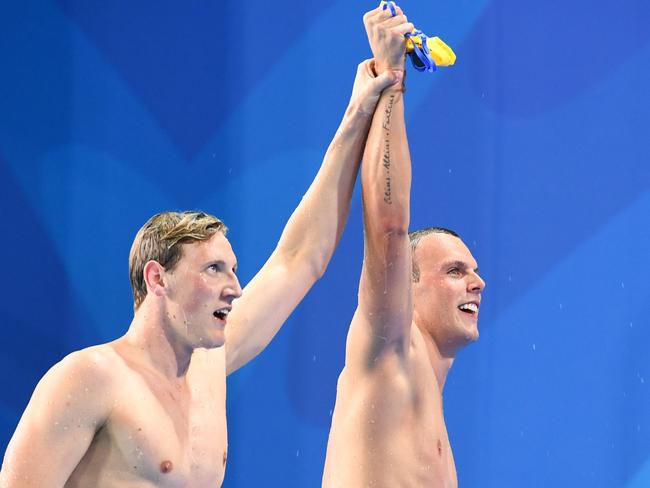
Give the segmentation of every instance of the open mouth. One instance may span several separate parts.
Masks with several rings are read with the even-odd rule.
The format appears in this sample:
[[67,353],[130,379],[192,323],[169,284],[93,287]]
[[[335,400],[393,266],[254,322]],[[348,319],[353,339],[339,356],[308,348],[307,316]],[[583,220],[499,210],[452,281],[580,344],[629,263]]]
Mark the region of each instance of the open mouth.
[[230,312],[230,308],[222,308],[213,312],[214,317],[225,322]]
[[458,309],[465,313],[469,314],[470,315],[474,315],[478,314],[479,307],[477,303],[471,302],[467,303],[465,303],[458,306]]

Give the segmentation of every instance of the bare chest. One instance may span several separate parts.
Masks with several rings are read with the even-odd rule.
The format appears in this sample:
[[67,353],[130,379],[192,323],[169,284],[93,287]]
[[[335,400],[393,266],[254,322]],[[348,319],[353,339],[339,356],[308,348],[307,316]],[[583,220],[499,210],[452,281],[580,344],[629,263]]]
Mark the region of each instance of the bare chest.
[[374,486],[378,488],[435,486],[441,488],[457,488],[457,482],[454,461],[444,420],[440,393],[432,387],[426,376],[419,376],[417,371],[412,371],[404,387],[391,388],[385,377],[377,378],[382,388],[355,383],[354,391],[340,391],[349,401],[337,406],[330,436],[324,486]]
[[220,486],[224,477],[227,454],[227,434],[225,404],[225,379],[218,378],[218,372],[192,378],[186,388],[179,388],[136,374],[123,378],[123,388],[116,399],[113,410],[107,422],[97,433],[78,470],[84,473],[95,473],[97,479],[106,480],[105,486],[121,486],[194,487]]

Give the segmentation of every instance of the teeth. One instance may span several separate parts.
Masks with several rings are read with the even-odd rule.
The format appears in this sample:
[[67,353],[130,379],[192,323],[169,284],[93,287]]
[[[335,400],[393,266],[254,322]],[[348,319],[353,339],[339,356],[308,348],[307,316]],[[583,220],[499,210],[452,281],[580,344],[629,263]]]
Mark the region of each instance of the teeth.
[[464,310],[470,311],[476,313],[478,312],[478,307],[476,304],[472,303],[467,303],[459,306],[459,309]]
[[226,308],[224,308],[215,311],[215,314],[219,314],[221,315],[228,316],[230,310]]

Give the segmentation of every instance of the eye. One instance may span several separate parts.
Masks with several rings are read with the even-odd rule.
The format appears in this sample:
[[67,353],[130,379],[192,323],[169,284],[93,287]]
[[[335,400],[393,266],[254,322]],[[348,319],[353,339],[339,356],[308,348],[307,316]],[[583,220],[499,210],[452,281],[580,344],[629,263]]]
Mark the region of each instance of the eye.
[[460,276],[461,274],[460,268],[454,267],[448,270],[447,274],[454,276]]
[[217,263],[213,263],[208,266],[208,270],[215,272],[220,272],[221,270],[221,265]]

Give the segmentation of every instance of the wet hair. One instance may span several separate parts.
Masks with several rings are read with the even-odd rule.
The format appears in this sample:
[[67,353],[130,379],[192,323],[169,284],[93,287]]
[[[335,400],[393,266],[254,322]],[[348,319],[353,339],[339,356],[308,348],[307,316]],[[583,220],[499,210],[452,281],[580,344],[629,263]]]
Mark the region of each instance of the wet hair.
[[426,236],[433,233],[437,233],[450,235],[460,239],[460,236],[455,231],[442,227],[427,227],[429,228],[420,229],[409,233],[410,245],[412,260],[412,282],[418,282],[420,278],[420,271],[415,258],[415,251],[418,244],[421,239]]
[[131,248],[129,258],[129,276],[132,289],[135,311],[139,307],[146,297],[147,291],[143,273],[145,264],[154,259],[167,270],[172,270],[182,257],[182,245],[188,243],[207,240],[219,231],[226,235],[227,228],[221,220],[211,215],[201,212],[186,211],[182,212],[162,212],[155,215],[148,220],[137,233]]

